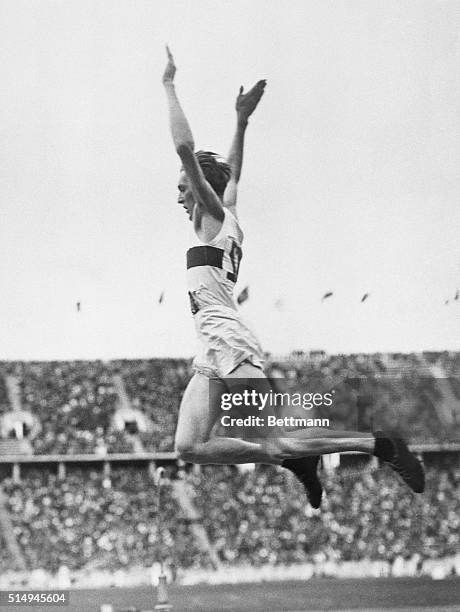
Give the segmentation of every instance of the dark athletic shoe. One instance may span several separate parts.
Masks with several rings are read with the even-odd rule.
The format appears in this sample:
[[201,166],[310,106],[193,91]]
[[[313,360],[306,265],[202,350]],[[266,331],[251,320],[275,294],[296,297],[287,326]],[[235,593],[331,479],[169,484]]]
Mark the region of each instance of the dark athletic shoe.
[[293,472],[304,486],[308,499],[312,507],[316,509],[320,508],[323,489],[320,481],[318,477],[317,470],[320,457],[319,455],[317,456],[309,456],[297,459],[288,459],[283,461],[282,467]]
[[423,466],[413,453],[410,452],[403,438],[387,435],[382,432],[375,432],[376,442],[375,455],[388,463],[394,471],[398,473],[407,485],[416,493],[423,493],[425,486],[425,478]]

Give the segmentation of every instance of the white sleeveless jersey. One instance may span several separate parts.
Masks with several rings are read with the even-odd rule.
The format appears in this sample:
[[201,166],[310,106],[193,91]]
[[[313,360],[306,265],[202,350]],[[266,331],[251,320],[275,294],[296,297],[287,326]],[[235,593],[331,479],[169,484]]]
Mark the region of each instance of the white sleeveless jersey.
[[236,310],[236,306],[233,295],[234,286],[237,280],[239,267],[242,255],[243,233],[237,220],[233,214],[224,207],[224,218],[222,227],[217,236],[211,241],[204,243],[194,234],[193,245],[187,250],[187,284],[192,313],[195,314],[200,310],[208,306],[222,306]]
[[243,233],[235,216],[224,208],[224,220],[220,231],[214,239],[206,243],[201,242],[194,233],[192,245],[187,252],[187,282],[192,312],[199,342],[198,351],[194,361],[195,370],[205,376],[223,378],[233,371],[241,362],[247,361],[259,368],[263,368],[264,356],[258,340],[242,320],[236,306],[233,296],[234,287],[237,280],[242,251]]

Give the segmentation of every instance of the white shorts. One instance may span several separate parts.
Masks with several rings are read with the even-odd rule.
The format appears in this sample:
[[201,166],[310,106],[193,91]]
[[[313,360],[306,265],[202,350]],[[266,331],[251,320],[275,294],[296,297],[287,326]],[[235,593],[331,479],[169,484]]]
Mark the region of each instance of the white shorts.
[[248,361],[257,367],[263,368],[264,359],[263,352],[257,339],[251,331],[241,320],[237,311],[223,306],[205,306],[194,315],[194,319],[199,341],[199,350],[193,362],[194,369],[210,378],[223,378],[231,372],[244,361]]

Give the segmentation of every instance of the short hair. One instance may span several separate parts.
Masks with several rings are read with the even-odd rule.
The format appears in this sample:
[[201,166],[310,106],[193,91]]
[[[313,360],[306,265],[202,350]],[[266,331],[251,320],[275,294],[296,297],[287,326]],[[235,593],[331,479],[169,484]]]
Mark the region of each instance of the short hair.
[[199,150],[195,155],[206,179],[219,197],[223,197],[227,184],[231,176],[231,166],[220,156],[213,152]]

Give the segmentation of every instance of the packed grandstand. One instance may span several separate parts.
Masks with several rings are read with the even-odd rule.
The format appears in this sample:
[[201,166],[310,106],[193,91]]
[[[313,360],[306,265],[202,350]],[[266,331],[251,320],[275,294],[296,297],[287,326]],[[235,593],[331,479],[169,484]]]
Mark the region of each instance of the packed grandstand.
[[[338,389],[333,415],[336,428],[351,429],[357,420],[363,429],[396,428],[416,447],[426,463],[427,485],[423,496],[416,496],[396,478],[391,470],[352,456],[334,467],[330,461],[322,467],[326,493],[321,510],[311,510],[300,484],[284,469],[263,465],[250,470],[229,466],[192,467],[176,461],[173,452],[174,433],[181,396],[192,373],[190,361],[173,359],[53,362],[0,362],[0,468],[0,570],[4,572],[19,568],[55,572],[64,566],[75,572],[84,568],[117,570],[164,561],[171,570],[249,564],[253,566],[309,563],[320,567],[364,560],[392,567],[403,561],[416,574],[431,560],[456,557],[460,546],[460,353],[390,354],[331,356],[318,351],[310,354],[296,353],[285,358],[271,357],[269,370],[275,378],[282,376],[292,389],[319,388]],[[167,468],[161,506],[148,467],[158,460]],[[87,456],[59,470],[63,456]],[[128,461],[110,461],[113,455],[126,455]]]

